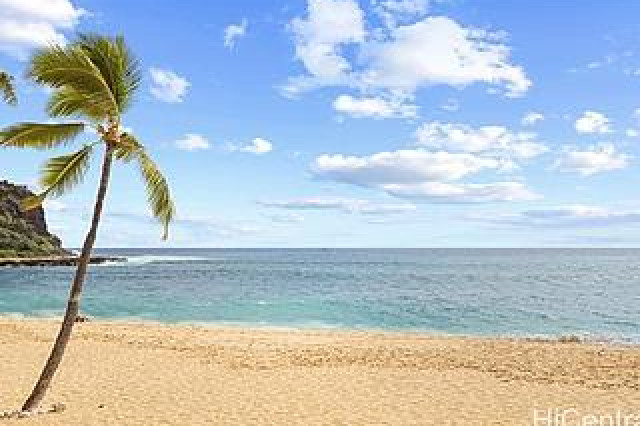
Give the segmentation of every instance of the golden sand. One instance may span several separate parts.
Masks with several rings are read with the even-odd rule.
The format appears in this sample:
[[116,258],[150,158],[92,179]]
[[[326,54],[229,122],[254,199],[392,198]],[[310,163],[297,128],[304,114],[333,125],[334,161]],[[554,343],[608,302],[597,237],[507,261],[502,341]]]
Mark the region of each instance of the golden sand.
[[[0,424],[49,425],[194,425],[205,424],[360,425],[381,424],[408,425],[533,425],[535,409],[541,426],[550,408],[553,414],[567,410],[567,426],[591,414],[604,423],[606,416],[627,416],[640,422],[640,349],[622,346],[501,339],[458,338],[417,334],[326,331],[300,331],[93,322],[78,324],[65,358],[44,405],[62,402],[68,406],[64,412],[41,415],[28,419],[0,420]],[[18,408],[37,376],[58,328],[56,321],[0,320],[0,410]]]

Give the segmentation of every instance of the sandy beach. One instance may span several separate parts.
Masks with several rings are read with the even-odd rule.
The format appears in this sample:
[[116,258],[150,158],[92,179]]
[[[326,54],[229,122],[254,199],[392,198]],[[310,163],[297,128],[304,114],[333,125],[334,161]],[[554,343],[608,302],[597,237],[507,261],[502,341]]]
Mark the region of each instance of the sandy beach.
[[[640,421],[640,349],[625,346],[504,339],[463,338],[417,334],[227,328],[126,323],[89,322],[77,325],[69,350],[44,405],[63,402],[67,410],[21,420],[3,420],[6,424],[79,425],[313,424],[481,425],[490,424],[521,425],[534,424],[534,409],[541,419],[551,410],[569,410],[566,424],[573,424],[580,417],[626,415]],[[2,319],[0,323],[0,410],[18,408],[40,370],[58,326],[55,321]]]

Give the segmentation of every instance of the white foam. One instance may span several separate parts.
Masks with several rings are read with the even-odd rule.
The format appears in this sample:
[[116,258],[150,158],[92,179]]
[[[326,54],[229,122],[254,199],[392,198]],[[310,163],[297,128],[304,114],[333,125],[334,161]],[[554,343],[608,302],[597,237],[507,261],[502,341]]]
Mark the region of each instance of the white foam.
[[[205,257],[191,256],[174,256],[152,255],[141,255],[139,256],[130,256],[126,257],[126,263],[133,264],[147,264],[152,263],[175,262],[185,262],[192,261],[211,260]],[[122,264],[122,262],[107,262],[107,264],[111,263],[112,264]]]

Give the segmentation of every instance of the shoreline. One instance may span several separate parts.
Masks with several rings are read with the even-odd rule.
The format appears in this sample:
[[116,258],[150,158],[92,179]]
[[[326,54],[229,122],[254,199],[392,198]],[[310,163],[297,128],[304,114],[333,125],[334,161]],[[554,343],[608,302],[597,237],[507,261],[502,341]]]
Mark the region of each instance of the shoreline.
[[[42,256],[44,257],[0,258],[0,267],[21,267],[44,266],[75,266],[79,260],[79,256]],[[126,257],[108,256],[91,256],[89,263],[92,264],[103,264],[111,262],[126,262]]]
[[[139,326],[162,327],[179,329],[188,328],[198,328],[215,331],[244,330],[260,332],[315,333],[356,334],[390,336],[413,338],[469,339],[476,340],[528,342],[568,344],[581,344],[636,348],[640,349],[640,342],[627,338],[618,338],[585,333],[549,334],[476,334],[424,329],[360,327],[353,327],[329,324],[325,325],[312,323],[292,324],[275,324],[246,322],[200,321],[181,320],[177,321],[166,321],[135,317],[95,317],[85,312],[79,312],[83,317],[87,318],[87,323],[102,325]],[[63,314],[42,316],[31,315],[15,312],[0,312],[0,324],[4,321],[17,321],[55,323],[59,325],[63,318]]]
[[[77,324],[65,359],[45,401],[45,407],[62,401],[68,410],[24,420],[25,424],[59,425],[78,424],[349,424],[452,424],[531,424],[533,410],[557,407],[572,408],[584,413],[606,413],[617,408],[640,407],[640,348],[602,344],[495,338],[481,338],[405,333],[330,330],[284,330],[238,327],[209,327],[194,325],[165,325],[146,323],[92,321]],[[17,407],[42,366],[59,325],[55,320],[13,320],[0,317],[0,411]]]

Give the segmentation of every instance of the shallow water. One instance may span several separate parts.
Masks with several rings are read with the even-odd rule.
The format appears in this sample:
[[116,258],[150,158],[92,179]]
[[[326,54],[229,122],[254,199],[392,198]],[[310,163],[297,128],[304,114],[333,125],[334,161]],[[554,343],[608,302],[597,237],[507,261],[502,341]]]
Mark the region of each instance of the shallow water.
[[[473,335],[522,335],[551,336],[575,334],[590,338],[640,342],[640,249],[231,249],[114,249],[97,251],[102,254],[127,256],[128,262],[91,267],[82,308],[90,316],[108,319],[136,319],[152,321],[362,329],[418,330]],[[66,267],[0,268],[0,312],[7,315],[54,316],[62,314],[73,269]]]

